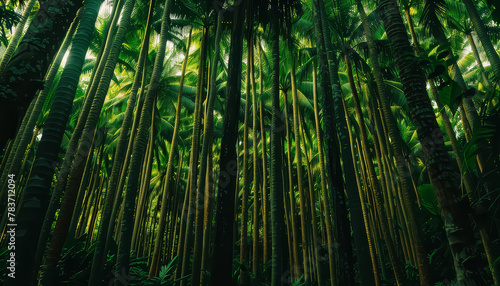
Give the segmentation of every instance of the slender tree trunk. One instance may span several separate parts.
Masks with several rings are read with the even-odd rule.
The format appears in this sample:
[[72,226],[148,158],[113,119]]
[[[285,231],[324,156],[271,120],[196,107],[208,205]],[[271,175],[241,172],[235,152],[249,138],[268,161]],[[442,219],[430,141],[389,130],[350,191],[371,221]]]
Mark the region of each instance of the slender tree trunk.
[[251,9],[250,6],[247,10],[247,65],[246,76],[246,90],[244,118],[243,150],[242,183],[243,184],[242,191],[242,199],[240,233],[240,263],[246,267],[241,269],[240,270],[240,274],[239,285],[244,286],[249,285],[249,274],[248,272],[249,264],[248,253],[249,255],[248,230],[248,214],[249,208],[248,203],[250,180],[248,173],[248,165],[249,155],[248,138],[250,119],[250,107],[251,79],[250,75],[251,71],[250,66],[251,66],[250,57],[252,44],[251,19]]
[[[299,273],[300,261],[299,246],[299,242],[298,234],[299,228],[297,227],[296,216],[295,218],[296,201],[294,189],[293,176],[292,172],[293,168],[292,164],[293,162],[291,155],[292,144],[291,133],[289,125],[288,100],[287,91],[283,91],[284,98],[285,104],[284,110],[286,134],[285,135],[287,143],[287,165],[288,175],[287,180],[283,180],[289,184],[285,184],[284,192],[286,198],[286,190],[288,190],[288,202],[285,202],[285,206],[288,205],[290,210],[285,209],[285,213],[286,213],[290,216],[288,227],[290,238],[290,247],[292,251],[290,251],[291,261],[293,261],[291,269],[292,275],[293,278],[298,280],[300,278]],[[305,257],[301,261],[305,261]]]
[[[195,106],[190,158],[189,167],[191,169],[190,178],[191,183],[189,191],[189,207],[187,216],[184,249],[182,264],[182,277],[186,276],[188,272],[188,264],[195,239],[198,244],[199,249],[202,237],[200,232],[203,210],[203,196],[204,192],[197,192],[197,170],[199,158],[200,137],[201,125],[203,114],[202,104],[203,102],[203,83],[206,67],[206,60],[208,40],[208,28],[204,27],[202,38],[196,92]],[[194,266],[199,269],[199,263],[201,258],[197,258]],[[195,237],[193,240],[193,225],[195,228]],[[200,177],[206,176],[204,173],[200,173]],[[185,285],[183,280],[180,285]],[[199,251],[196,255],[202,255]]]
[[167,165],[166,178],[165,182],[166,186],[162,195],[162,201],[158,226],[152,260],[149,271],[149,278],[150,278],[156,275],[158,271],[158,265],[160,261],[160,254],[165,230],[167,210],[168,203],[167,199],[170,189],[171,178],[173,173],[174,162],[178,141],[178,135],[180,127],[180,123],[182,103],[182,96],[184,81],[191,43],[191,39],[192,29],[190,31],[186,48],[185,59],[183,64],[179,87],[176,109],[174,129],[171,142],[171,146]]
[[242,31],[245,17],[245,0],[234,7],[233,26],[231,36],[231,44],[229,56],[227,88],[226,93],[226,104],[223,122],[223,136],[221,142],[221,151],[219,164],[218,197],[216,216],[216,226],[214,244],[214,253],[213,260],[218,262],[218,267],[214,267],[211,278],[211,285],[234,285],[232,278],[233,238],[234,204],[234,200],[237,178],[237,160],[236,145],[237,141],[240,104],[241,70],[241,64],[243,48],[243,35]]
[[293,65],[291,73],[292,90],[293,108],[293,122],[295,141],[295,159],[297,163],[297,185],[299,194],[300,206],[301,229],[302,243],[302,248],[304,263],[304,279],[307,286],[311,283],[310,278],[310,270],[307,264],[306,253],[306,249],[309,243],[308,242],[307,235],[310,224],[307,221],[307,217],[308,211],[306,207],[306,198],[304,194],[302,177],[303,179],[302,160],[302,156],[300,143],[300,139],[298,109],[298,103],[296,85],[295,72],[295,68]]
[[[208,166],[204,169],[203,163],[200,167],[200,180],[198,184],[201,192],[201,187],[207,185],[204,207],[205,211],[204,215],[203,230],[203,237],[201,264],[201,285],[208,285],[209,279],[204,271],[211,271],[210,263],[211,259],[211,251],[210,247],[212,223],[213,211],[213,207],[215,196],[214,182],[212,176],[211,176],[213,168],[212,156],[209,155],[213,153],[212,147],[213,145],[213,133],[214,123],[213,118],[214,104],[216,96],[216,84],[217,70],[220,58],[220,40],[222,36],[222,17],[219,13],[217,20],[217,24],[215,42],[214,58],[211,68],[209,84],[209,91],[206,118],[206,122],[204,126],[204,135],[202,147],[202,162],[207,161]],[[207,174],[205,180],[201,179],[205,171]]]
[[[205,255],[206,263],[208,264],[208,253],[204,251],[209,247],[208,240],[210,233],[206,232],[206,228],[211,224],[211,217],[212,215],[210,211],[211,207],[210,202],[214,198],[205,196],[207,187],[211,189],[210,180],[207,186],[207,173],[208,157],[212,146],[214,122],[213,118],[215,97],[218,95],[215,93],[217,70],[220,51],[221,25],[221,17],[219,14],[217,22],[217,28],[215,42],[216,47],[214,53],[214,62],[211,68],[209,83],[209,95],[208,95],[204,128],[203,133],[204,134],[200,159],[200,167],[197,191],[197,202],[196,223],[195,242],[193,258],[192,274],[191,285],[199,285],[201,276],[203,276],[202,270],[203,255]],[[210,221],[207,220],[210,216]]]
[[[271,38],[272,64],[272,105],[271,136],[271,141],[270,191],[272,235],[272,271],[271,286],[278,286],[283,284],[282,274],[283,272],[283,245],[285,241],[284,236],[284,215],[282,179],[281,169],[282,151],[280,141],[283,125],[279,118],[281,114],[279,100],[279,18],[276,16],[271,18]],[[272,15],[278,15],[278,5],[277,1],[271,1],[271,11]]]
[[124,216],[122,220],[121,235],[116,266],[117,276],[115,280],[116,285],[125,284],[124,277],[128,272],[132,230],[129,224],[132,222],[132,218],[134,214],[135,205],[135,201],[138,185],[138,172],[140,168],[146,145],[147,135],[151,124],[152,118],[151,114],[156,95],[163,66],[168,30],[170,23],[170,14],[171,0],[166,0],[162,17],[161,31],[159,45],[155,60],[153,71],[141,114],[141,119],[135,140],[129,172],[129,179],[125,194]]
[[480,16],[472,0],[461,0],[465,5],[469,15],[474,28],[483,47],[486,53],[488,59],[492,67],[496,78],[500,80],[500,58],[494,47],[488,34],[485,25]]
[[110,222],[113,219],[112,214],[113,205],[117,194],[117,185],[125,158],[126,148],[128,144],[128,135],[137,99],[137,94],[143,70],[143,64],[145,60],[149,45],[149,34],[154,1],[151,0],[145,34],[142,46],[136,68],[136,72],[128,100],[124,118],[121,128],[121,131],[115,153],[112,170],[109,176],[109,181],[107,187],[107,192],[101,218],[97,241],[96,250],[93,257],[91,273],[89,280],[89,286],[96,285],[101,278],[104,260],[106,252],[105,248],[107,234],[109,230]]
[[399,173],[398,177],[402,187],[402,193],[404,204],[404,208],[408,213],[408,220],[406,224],[410,229],[411,236],[417,250],[417,265],[419,273],[420,285],[431,285],[432,281],[427,254],[423,245],[419,229],[416,223],[414,201],[412,199],[410,187],[407,181],[407,177],[411,176],[404,158],[402,150],[402,142],[399,131],[395,125],[388,97],[385,88],[385,84],[383,81],[382,72],[378,62],[378,54],[364,9],[360,0],[357,0],[357,6],[363,23],[365,34],[368,44],[370,55],[370,62],[373,68],[373,72],[375,79],[382,109],[386,125],[389,133],[391,145],[396,159],[396,164]]
[[[309,205],[311,218],[310,219],[312,224],[311,228],[312,232],[312,244],[310,244],[312,260],[311,262],[315,265],[313,266],[311,272],[316,272],[315,281],[320,285],[324,285],[323,278],[324,280],[323,273],[321,266],[321,256],[317,254],[320,253],[322,245],[321,246],[322,241],[320,236],[318,234],[318,226],[316,210],[316,194],[314,190],[314,184],[313,173],[310,162],[311,162],[307,150],[306,134],[304,130],[305,126],[304,118],[302,114],[299,109],[300,131],[302,138],[303,145],[307,172],[308,184]],[[309,145],[312,146],[311,141]]]
[[262,73],[260,76],[261,85],[261,89],[260,94],[261,95],[259,107],[260,126],[262,146],[262,210],[263,232],[263,264],[265,265],[270,259],[270,253],[269,249],[270,244],[269,225],[269,213],[268,213],[270,209],[269,204],[269,195],[267,187],[267,142],[266,133],[264,127],[263,101],[262,92]]
[[252,86],[252,136],[253,158],[253,187],[252,191],[253,195],[253,235],[252,258],[252,271],[257,281],[260,279],[259,266],[260,259],[259,248],[259,241],[260,227],[259,214],[260,206],[259,197],[258,170],[259,163],[258,160],[258,145],[257,134],[258,130],[257,119],[257,115],[256,86],[254,70],[254,46],[252,42],[251,53],[251,63],[250,67]]

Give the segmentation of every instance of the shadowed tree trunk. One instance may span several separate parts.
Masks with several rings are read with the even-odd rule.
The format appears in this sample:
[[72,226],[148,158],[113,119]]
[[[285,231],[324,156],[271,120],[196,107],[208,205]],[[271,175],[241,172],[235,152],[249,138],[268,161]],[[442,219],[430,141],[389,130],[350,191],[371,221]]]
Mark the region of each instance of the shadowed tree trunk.
[[216,213],[216,226],[214,242],[214,250],[213,261],[217,263],[217,267],[214,267],[211,278],[211,285],[234,285],[232,278],[233,238],[234,210],[234,205],[236,185],[238,173],[237,168],[238,164],[237,159],[236,147],[238,132],[241,82],[241,67],[243,48],[243,35],[242,31],[245,17],[245,7],[246,1],[241,1],[234,7],[233,14],[233,26],[231,36],[231,45],[229,55],[227,88],[226,91],[226,103],[225,112],[223,120],[223,134],[221,142],[221,150],[219,167],[218,194]]
[[[202,148],[202,160],[209,161],[207,168],[203,168],[203,164],[200,165],[200,170],[199,191],[201,191],[201,187],[207,185],[208,192],[205,198],[205,208],[203,232],[203,239],[201,263],[201,285],[208,285],[209,277],[204,271],[211,271],[212,269],[210,265],[211,251],[211,235],[213,211],[213,206],[215,198],[215,194],[213,176],[209,176],[213,170],[211,153],[212,155],[213,134],[214,124],[213,115],[215,98],[217,97],[216,90],[216,82],[217,70],[220,58],[220,42],[222,31],[222,15],[218,14],[217,27],[216,31],[214,57],[211,68],[209,84],[209,94],[206,121],[204,128],[204,136]],[[207,179],[202,179],[202,172],[207,172]]]
[[414,214],[415,204],[411,199],[414,196],[410,196],[411,192],[407,177],[411,175],[403,156],[402,147],[402,141],[394,119],[386,92],[381,69],[378,62],[378,54],[364,9],[360,0],[357,0],[357,5],[363,24],[365,35],[368,45],[370,56],[370,62],[372,65],[383,114],[390,138],[390,142],[393,149],[399,174],[398,177],[401,183],[404,201],[404,206],[409,216],[409,221],[408,225],[411,235],[416,247],[417,263],[419,274],[420,285],[424,286],[432,284],[431,276],[426,252],[421,239],[420,232],[416,223],[416,219]]
[[382,13],[382,17],[388,38],[392,45],[396,59],[396,64],[403,84],[403,88],[408,104],[413,122],[423,149],[424,156],[427,161],[427,167],[431,181],[434,187],[440,208],[446,234],[455,263],[455,269],[457,276],[458,285],[486,285],[482,275],[482,263],[475,242],[474,235],[469,214],[470,207],[466,199],[461,198],[456,179],[444,144],[442,132],[437,124],[432,106],[426,92],[425,76],[417,62],[407,38],[407,34],[397,4],[395,0],[384,0],[379,2],[378,6]]
[[4,146],[8,139],[14,136],[19,122],[23,117],[26,110],[38,90],[43,88],[44,77],[66,34],[78,10],[83,5],[81,0],[48,0],[41,3],[40,8],[30,24],[27,31],[16,50],[4,69],[0,70],[0,125],[4,127],[0,135],[0,150],[3,150]]
[[[78,146],[77,150],[65,191],[56,225],[54,229],[48,253],[45,261],[44,272],[54,271],[60,257],[70,224],[77,197],[79,190],[84,192],[84,188],[80,189],[81,181],[85,167],[85,160],[92,149],[92,138],[95,136],[96,128],[101,112],[110,84],[122,45],[129,27],[130,17],[135,1],[133,0],[127,0],[123,11],[121,23],[112,45],[102,76],[100,79],[96,95],[95,96],[84,127],[82,137]],[[51,285],[56,281],[50,281],[52,276],[49,273],[48,280],[44,280],[45,285]]]
[[57,88],[51,110],[45,124],[43,135],[38,147],[37,154],[23,200],[20,204],[20,210],[17,220],[18,226],[16,240],[19,246],[16,254],[19,272],[17,280],[11,280],[7,283],[14,282],[15,285],[33,285],[35,281],[36,270],[34,267],[36,248],[43,220],[49,201],[49,193],[54,172],[57,165],[57,160],[59,149],[70,113],[78,82],[84,62],[85,54],[90,43],[101,0],[96,0],[87,3],[86,9],[83,15],[72,46],[70,56]]
[[271,286],[278,286],[284,283],[282,276],[284,267],[283,252],[283,248],[286,240],[285,236],[284,213],[281,163],[282,159],[281,139],[282,137],[283,123],[280,119],[281,114],[279,100],[279,22],[278,1],[271,1],[271,12],[273,16],[271,20],[271,40],[272,62],[272,113],[270,138],[271,144],[270,148],[271,152],[270,161],[270,191],[272,242],[271,255],[272,263]]

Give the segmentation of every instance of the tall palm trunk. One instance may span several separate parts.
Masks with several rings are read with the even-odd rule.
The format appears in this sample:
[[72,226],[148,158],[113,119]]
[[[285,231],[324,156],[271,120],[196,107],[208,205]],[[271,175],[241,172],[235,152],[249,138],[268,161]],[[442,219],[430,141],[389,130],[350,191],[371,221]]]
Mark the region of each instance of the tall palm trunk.
[[18,277],[13,284],[20,285],[33,285],[35,278],[34,267],[36,248],[44,216],[48,207],[50,186],[55,169],[54,162],[56,162],[60,146],[70,112],[87,49],[90,43],[101,0],[93,0],[88,3],[77,31],[66,67],[62,75],[53,101],[51,110],[45,123],[43,135],[38,147],[36,159],[33,164],[32,175],[29,180],[17,219],[18,224],[16,241],[20,248],[16,253],[18,272]]
[[[211,271],[210,262],[211,251],[210,251],[210,243],[212,222],[214,194],[215,192],[213,184],[213,179],[210,175],[213,169],[210,165],[212,164],[212,156],[209,156],[212,152],[214,122],[213,117],[214,104],[216,96],[216,84],[217,70],[220,58],[220,40],[222,36],[222,16],[218,14],[215,42],[214,58],[211,68],[209,83],[209,91],[205,125],[204,126],[204,135],[202,147],[200,170],[200,178],[198,184],[198,192],[200,192],[202,187],[207,186],[208,193],[205,199],[205,212],[204,216],[202,253],[201,260],[201,285],[208,285],[209,279],[205,274],[204,270]],[[207,179],[202,178],[205,171],[207,174]],[[208,166],[204,164],[207,161]],[[193,266],[193,268],[193,274],[195,271]],[[196,282],[194,279],[192,281]]]
[[269,222],[269,213],[268,213],[270,209],[269,204],[269,193],[267,187],[267,142],[266,133],[264,127],[263,101],[262,94],[262,73],[260,76],[260,90],[261,88],[260,94],[261,96],[259,106],[260,130],[262,145],[262,208],[263,240],[263,264],[266,264],[270,259],[270,253],[269,249],[270,247]]
[[[82,134],[87,124],[87,120],[94,101],[95,95],[108,59],[112,46],[114,33],[115,33],[118,20],[122,7],[123,1],[118,1],[113,7],[113,12],[110,23],[106,32],[105,43],[101,48],[98,54],[91,79],[91,83],[85,94],[85,102],[78,117],[77,123],[72,133],[69,145],[68,145],[61,169],[58,174],[52,198],[53,201],[59,202],[62,195],[67,185],[68,178],[73,168],[73,163]],[[89,136],[84,140],[90,141]],[[58,207],[57,203],[54,208],[54,209]],[[50,218],[51,222],[54,218]]]
[[[91,142],[106,97],[122,45],[129,27],[130,17],[134,4],[134,0],[127,0],[124,9],[119,29],[114,39],[100,82],[89,113],[77,151],[62,202],[57,222],[54,229],[50,246],[45,263],[45,271],[50,271],[54,269],[60,257],[63,245],[67,235],[80,184],[85,164],[85,159],[91,150]],[[45,280],[49,285],[53,284],[50,280],[51,275],[48,276],[49,280]]]
[[407,181],[407,177],[411,175],[403,156],[401,139],[399,131],[395,125],[387,94],[385,88],[385,84],[383,81],[382,72],[378,60],[378,54],[364,9],[360,0],[357,0],[357,5],[363,24],[365,35],[368,45],[370,57],[370,62],[373,68],[373,72],[386,125],[389,133],[391,145],[393,149],[399,174],[398,177],[402,187],[402,195],[404,199],[404,206],[409,216],[409,221],[407,225],[410,227],[410,231],[417,250],[417,265],[419,273],[420,285],[428,285],[432,283],[427,255],[420,236],[420,232],[417,226],[413,208],[415,208],[410,196],[411,192],[410,187]]
[[[72,37],[75,31],[82,13],[80,11],[71,26],[67,36],[63,43],[61,48],[46,78],[46,87],[38,94],[37,102],[28,124],[27,130],[32,130],[35,126],[38,117],[43,107],[45,99],[46,99],[50,89],[50,87],[56,75],[65,53],[71,42]],[[38,268],[41,262],[48,236],[49,236],[55,213],[59,205],[55,198],[60,196],[54,196],[55,191],[51,194],[51,198],[43,224],[38,242],[35,268]],[[24,149],[30,137],[28,133],[23,140],[21,140],[19,148]],[[16,154],[14,161],[15,162],[21,159],[22,154]],[[17,173],[17,171],[10,171],[10,173]]]
[[[289,216],[288,225],[288,233],[290,237],[290,250],[291,261],[293,261],[291,271],[294,278],[299,280],[300,255],[298,250],[299,248],[299,242],[298,233],[299,229],[296,220],[295,212],[296,206],[296,201],[294,188],[292,169],[293,170],[292,162],[293,164],[291,148],[292,150],[292,141],[289,121],[288,106],[288,95],[286,90],[283,92],[285,104],[284,110],[285,126],[286,131],[285,136],[287,143],[287,167],[288,173],[287,180],[283,180],[289,184],[285,184],[284,192],[286,197],[287,189],[288,191],[288,199],[285,205],[290,209],[285,209],[286,217]],[[304,255],[303,261],[305,261],[305,257]]]
[[32,10],[34,6],[37,2],[36,0],[30,0],[26,6],[21,18],[20,22],[18,23],[7,47],[5,50],[0,63],[0,71],[5,69],[15,50],[18,44],[24,30],[24,28],[28,20]]
[[[206,60],[208,40],[208,28],[204,26],[202,38],[196,90],[196,94],[194,115],[193,130],[191,142],[190,160],[189,164],[190,172],[190,180],[191,184],[189,190],[189,205],[186,224],[186,230],[184,248],[182,259],[182,270],[181,274],[183,278],[188,272],[188,264],[192,250],[194,241],[196,238],[199,244],[201,241],[201,234],[199,230],[202,227],[201,222],[203,211],[203,192],[199,193],[197,191],[197,181],[200,138],[201,125],[203,114],[203,110],[202,106],[203,100],[203,84],[206,67]],[[195,239],[193,239],[192,231],[195,226]],[[205,176],[204,172],[199,174],[201,177]],[[199,264],[200,260],[198,257],[198,261],[194,263]],[[185,285],[183,280],[180,285]],[[196,269],[200,267],[195,264]],[[198,233],[196,236],[196,231],[198,229]],[[201,252],[196,253],[201,255]]]
[[410,110],[412,119],[422,146],[430,178],[435,190],[450,247],[455,263],[458,284],[471,285],[483,284],[481,260],[475,244],[470,218],[466,210],[470,208],[467,201],[461,198],[446,150],[443,139],[442,133],[436,121],[433,109],[426,92],[425,77],[414,57],[411,47],[407,39],[407,34],[397,4],[395,0],[383,0],[377,4],[383,15],[383,19],[388,38],[391,43],[396,56],[396,64],[403,84],[403,88]]
[[223,122],[223,136],[221,142],[221,151],[219,165],[218,196],[216,215],[216,226],[214,244],[214,252],[213,261],[218,261],[218,267],[214,267],[211,278],[212,285],[235,285],[232,281],[233,237],[234,205],[237,176],[237,160],[236,145],[238,133],[239,112],[241,93],[240,95],[241,81],[241,64],[243,48],[243,35],[242,31],[245,17],[245,1],[234,7],[233,26],[231,36],[231,45],[229,55],[227,88],[226,91],[226,104]]
[[260,279],[258,271],[259,271],[259,263],[260,259],[259,248],[259,240],[260,228],[259,213],[260,207],[259,198],[258,169],[259,164],[258,157],[258,147],[257,134],[258,130],[257,119],[256,85],[254,70],[254,66],[255,62],[254,57],[254,45],[252,44],[250,57],[251,59],[251,63],[250,67],[252,86],[252,129],[253,173],[253,185],[252,192],[254,197],[253,202],[253,234],[252,257],[252,270],[257,280]]
[[311,261],[313,265],[310,272],[315,272],[315,281],[320,285],[324,285],[324,280],[323,271],[321,267],[321,258],[318,252],[321,251],[322,245],[321,246],[322,241],[320,236],[318,233],[318,226],[316,208],[316,194],[314,188],[313,170],[312,172],[310,157],[312,153],[312,143],[310,139],[309,141],[310,151],[308,156],[308,147],[306,134],[305,130],[305,122],[303,114],[299,111],[299,117],[300,123],[299,128],[303,144],[307,174],[308,184],[308,195],[309,202],[308,206],[310,209],[310,221],[312,225],[311,228],[312,243],[310,243]]
[[[163,62],[165,57],[165,53],[168,30],[170,23],[170,9],[172,2],[171,0],[166,0],[163,12],[159,44],[152,75],[142,110],[140,123],[135,140],[129,172],[129,178],[127,187],[125,193],[124,215],[122,220],[121,235],[117,258],[116,267],[119,275],[123,275],[128,273],[132,231],[131,227],[135,206],[135,200],[137,192],[139,179],[138,175],[147,142],[148,134],[152,119],[151,112],[156,95],[163,66]],[[124,282],[118,278],[114,281],[118,284],[124,284]]]
[[326,174],[324,158],[323,149],[323,140],[321,130],[321,126],[319,116],[318,95],[317,86],[317,82],[316,69],[314,66],[313,73],[313,96],[314,112],[317,142],[318,146],[318,154],[320,166],[321,186],[321,200],[325,219],[324,220],[326,232],[327,240],[328,244],[333,244],[333,236],[332,232],[330,208],[328,205],[328,200]]
[[112,168],[107,187],[107,192],[105,200],[105,204],[103,208],[97,240],[97,244],[92,263],[91,274],[89,281],[89,285],[95,285],[99,280],[102,273],[102,266],[104,262],[106,239],[110,224],[113,205],[117,194],[117,184],[120,176],[120,171],[122,168],[127,150],[128,140],[128,135],[137,99],[137,94],[140,84],[145,60],[149,45],[149,39],[152,14],[154,1],[150,1],[148,20],[142,46],[136,68],[136,72],[128,100],[124,118],[122,123],[120,136],[119,136]]
[[160,257],[166,222],[167,209],[168,205],[167,196],[170,190],[170,184],[174,166],[174,161],[178,143],[178,136],[180,125],[182,102],[182,96],[184,81],[191,43],[191,38],[192,30],[190,30],[186,50],[185,59],[182,67],[182,71],[180,81],[176,109],[174,129],[171,142],[171,146],[168,159],[164,192],[162,193],[160,216],[156,236],[155,244],[149,272],[149,279],[158,273],[158,265],[160,261]]
[[349,82],[351,87],[356,116],[357,116],[360,132],[362,150],[365,154],[367,169],[376,209],[377,214],[380,220],[383,238],[385,242],[397,285],[403,285],[404,278],[401,267],[402,264],[397,257],[397,254],[394,246],[394,242],[389,232],[389,227],[387,223],[388,219],[382,201],[382,191],[379,186],[379,183],[377,179],[377,175],[374,168],[372,159],[370,157],[370,150],[364,118],[361,107],[356,88],[352,79],[352,72],[350,60],[348,55],[345,55],[345,62],[347,67],[349,78]]
[[271,1],[271,13],[275,16],[271,18],[271,38],[272,64],[272,114],[270,138],[271,142],[270,151],[271,149],[270,165],[270,191],[272,235],[272,267],[271,286],[277,286],[282,285],[283,261],[284,229],[285,231],[284,220],[283,194],[281,169],[282,151],[280,141],[282,132],[280,126],[283,126],[279,119],[280,115],[279,92],[279,36],[278,1]]
[[488,34],[485,25],[480,16],[472,0],[461,0],[465,5],[471,21],[481,43],[486,53],[488,59],[493,68],[494,73],[497,79],[500,79],[500,58],[494,47]]
[[[307,240],[307,233],[309,232],[309,228],[310,224],[307,223],[307,219],[308,211],[306,207],[306,198],[304,194],[303,185],[302,155],[300,141],[298,106],[297,92],[296,88],[295,69],[294,62],[291,72],[292,93],[293,105],[293,124],[295,144],[295,159],[297,163],[297,184],[299,195],[301,227],[302,244],[302,248],[304,265],[304,279],[307,286],[311,282],[310,279],[309,267],[307,264],[306,253],[306,249],[309,244]],[[290,152],[292,150],[287,150]]]
[[3,150],[4,146],[8,139],[13,137],[15,133],[19,122],[18,121],[23,118],[26,110],[38,90],[43,88],[43,79],[67,32],[68,28],[72,22],[78,10],[82,5],[82,1],[78,0],[48,0],[42,2],[35,17],[34,17],[14,54],[5,67],[0,72],[0,124],[3,130],[0,134],[0,150]]
[[[251,79],[250,75],[251,71],[250,67],[252,63],[249,61],[251,53],[252,41],[252,35],[251,26],[252,24],[251,9],[247,7],[247,59],[246,82],[246,90],[244,118],[243,150],[242,182],[243,186],[242,188],[240,236],[240,263],[243,265],[248,265],[249,246],[248,243],[248,212],[249,206],[248,202],[250,181],[248,171],[249,150],[248,141],[250,118],[250,107]],[[248,266],[246,269],[240,269],[240,285],[245,286],[249,284]]]
[[[211,188],[210,180],[207,186],[207,180],[208,158],[212,144],[214,123],[213,118],[215,97],[217,96],[215,91],[217,70],[220,50],[221,26],[221,17],[219,14],[217,22],[217,27],[215,41],[214,61],[211,67],[209,82],[209,91],[206,108],[206,113],[203,134],[204,134],[200,159],[200,164],[199,177],[197,187],[197,199],[196,225],[193,260],[191,285],[199,285],[201,276],[203,276],[202,269],[203,255],[208,256],[208,252],[205,252],[209,245],[207,241],[209,234],[205,230],[211,222],[211,208],[208,202],[214,199],[206,196],[205,188]],[[208,263],[208,257],[205,258]]]

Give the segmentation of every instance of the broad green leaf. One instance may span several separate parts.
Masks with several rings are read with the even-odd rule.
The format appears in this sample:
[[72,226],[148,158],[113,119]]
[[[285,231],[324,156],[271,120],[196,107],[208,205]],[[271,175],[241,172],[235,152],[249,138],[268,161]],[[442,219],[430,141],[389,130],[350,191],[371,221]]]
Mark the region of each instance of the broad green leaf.
[[439,98],[442,104],[447,105],[450,109],[453,114],[455,113],[459,106],[461,102],[461,97],[462,91],[458,84],[456,82],[452,81],[448,85],[441,90],[439,92]]
[[421,199],[422,205],[431,213],[435,215],[439,215],[440,211],[435,193],[434,188],[432,185],[428,184],[423,184],[418,187],[418,192]]

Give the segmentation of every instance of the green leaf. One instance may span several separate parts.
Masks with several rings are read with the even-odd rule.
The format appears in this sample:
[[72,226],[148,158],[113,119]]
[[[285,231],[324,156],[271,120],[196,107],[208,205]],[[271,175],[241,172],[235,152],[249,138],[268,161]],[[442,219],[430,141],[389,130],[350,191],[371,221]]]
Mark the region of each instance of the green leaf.
[[421,185],[417,188],[422,204],[428,211],[434,215],[439,215],[440,211],[435,193],[434,188],[432,185],[428,184],[425,184]]
[[166,265],[162,266],[159,274],[160,279],[163,280],[167,277],[168,273],[168,270],[166,266],[164,266]]
[[461,97],[462,91],[460,87],[456,82],[452,81],[450,83],[441,90],[439,92],[439,98],[442,104],[447,105],[450,109],[453,114],[455,113],[459,106],[461,102]]

